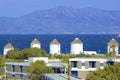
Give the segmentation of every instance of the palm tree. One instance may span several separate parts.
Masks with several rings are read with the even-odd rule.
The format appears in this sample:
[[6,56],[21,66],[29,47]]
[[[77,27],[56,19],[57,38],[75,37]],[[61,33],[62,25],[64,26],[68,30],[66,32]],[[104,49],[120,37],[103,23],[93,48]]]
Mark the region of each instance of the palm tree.
[[114,43],[112,46],[111,44],[112,52],[111,56],[114,60],[115,63],[116,54],[116,50],[115,49],[116,45]]
[[68,80],[71,80],[71,73],[72,65],[70,61],[69,60],[69,56],[67,56],[63,59],[61,60],[66,63],[68,64],[64,65],[62,66],[64,66],[66,70],[65,73],[67,72],[67,74]]
[[71,80],[71,71],[72,67],[70,61],[68,61],[67,70],[67,74],[68,80]]

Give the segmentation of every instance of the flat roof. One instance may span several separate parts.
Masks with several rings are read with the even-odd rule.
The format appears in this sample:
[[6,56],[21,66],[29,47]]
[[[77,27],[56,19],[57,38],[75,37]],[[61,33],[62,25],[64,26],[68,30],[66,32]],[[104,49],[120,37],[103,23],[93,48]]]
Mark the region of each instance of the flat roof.
[[[24,66],[28,66],[32,63],[30,62],[5,62],[5,65],[15,65]],[[46,63],[46,66],[55,67],[64,67],[65,64],[62,63],[57,61],[58,62],[49,61],[51,62]]]
[[[115,58],[71,58],[68,60],[73,61],[114,61],[114,59]],[[115,59],[115,61],[116,61],[120,62],[120,59]]]
[[[68,80],[67,75],[68,74],[44,74],[44,77],[49,79],[56,80]],[[71,80],[82,80],[82,79],[71,76]]]
[[5,65],[16,65],[25,66],[29,66],[31,64],[28,62],[5,62]]

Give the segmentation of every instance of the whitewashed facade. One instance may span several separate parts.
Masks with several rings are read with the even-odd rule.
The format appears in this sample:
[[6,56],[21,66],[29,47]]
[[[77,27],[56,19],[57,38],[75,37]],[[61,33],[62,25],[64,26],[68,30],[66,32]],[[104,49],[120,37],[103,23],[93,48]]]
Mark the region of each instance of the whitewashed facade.
[[31,43],[31,48],[39,48],[40,50],[41,46],[41,43],[35,38]]
[[83,53],[83,43],[77,38],[75,38],[71,43],[71,54],[78,54]]
[[115,49],[116,53],[117,56],[119,52],[119,45],[117,41],[113,38],[113,39],[108,42],[107,51],[108,53],[113,51],[112,45]]
[[48,57],[29,57],[28,61],[30,62],[34,62],[38,60],[42,60],[46,63],[48,63]]
[[89,55],[97,55],[97,52],[95,51],[84,51],[84,54]]
[[37,60],[41,60],[44,61],[47,67],[51,67],[53,69],[54,73],[58,74],[63,73],[67,73],[65,72],[66,70],[64,66],[68,64],[66,64],[61,62],[62,61],[58,59],[56,60],[57,59],[51,60],[49,60],[48,57],[30,57],[29,59],[23,62],[5,62],[4,71],[6,76],[6,80],[34,80],[29,76],[27,74],[27,67],[31,65],[31,63],[37,61]]
[[61,45],[55,38],[50,44],[50,54],[54,54],[52,55],[56,54],[60,54],[61,52]]
[[9,50],[14,50],[14,48],[11,43],[7,43],[9,44],[6,44],[3,51],[3,55],[6,55]]
[[91,71],[95,71],[99,69],[103,69],[105,67],[103,66],[108,66],[112,65],[116,62],[120,62],[120,59],[106,58],[70,58],[69,61],[70,61],[72,66],[70,67],[72,67],[71,71],[71,75],[74,76],[81,78],[83,78],[85,80],[85,78],[87,77],[87,73],[88,75]]

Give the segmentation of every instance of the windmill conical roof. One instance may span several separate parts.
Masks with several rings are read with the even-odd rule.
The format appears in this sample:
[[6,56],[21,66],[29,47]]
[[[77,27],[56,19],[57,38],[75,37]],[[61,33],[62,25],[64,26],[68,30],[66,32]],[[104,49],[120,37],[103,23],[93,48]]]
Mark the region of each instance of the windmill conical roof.
[[36,38],[30,43],[33,44],[40,44],[40,43]]
[[118,46],[119,45],[117,41],[113,38],[113,39],[108,42],[109,47],[110,46],[114,45]]
[[50,44],[60,44],[55,38]]
[[76,43],[82,44],[82,41],[78,39],[80,38],[75,38],[71,43],[72,44],[78,44]]
[[6,49],[13,48],[14,48],[11,43],[7,43],[9,44],[6,44],[4,48]]

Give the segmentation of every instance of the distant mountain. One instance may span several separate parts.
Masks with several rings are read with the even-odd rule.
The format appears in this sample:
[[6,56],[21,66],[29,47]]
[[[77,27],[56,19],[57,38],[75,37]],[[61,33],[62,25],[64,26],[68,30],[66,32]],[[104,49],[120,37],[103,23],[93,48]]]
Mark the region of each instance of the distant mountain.
[[94,8],[85,8],[75,9],[71,7],[60,6],[55,8],[45,10],[41,10],[31,13],[30,14],[15,18],[1,17],[0,18],[0,34],[72,34],[95,33],[119,33],[120,31],[120,11],[118,10],[105,10]]

